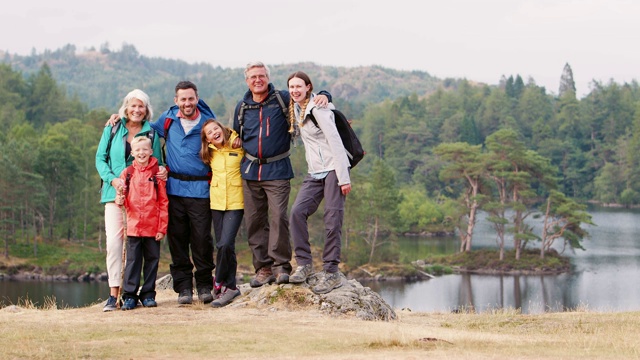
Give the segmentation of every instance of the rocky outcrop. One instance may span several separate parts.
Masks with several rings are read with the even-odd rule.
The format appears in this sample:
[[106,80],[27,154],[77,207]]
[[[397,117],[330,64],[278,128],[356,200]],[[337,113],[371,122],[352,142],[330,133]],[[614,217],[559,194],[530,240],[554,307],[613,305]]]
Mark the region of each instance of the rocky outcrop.
[[[239,285],[242,295],[232,302],[228,307],[251,307],[275,310],[282,309],[294,311],[316,310],[322,313],[335,316],[352,316],[364,320],[380,320],[389,321],[397,318],[395,311],[387,304],[381,296],[369,288],[362,285],[356,280],[348,280],[342,275],[342,286],[326,294],[314,294],[307,283],[296,285],[292,284],[268,285],[257,288],[252,288],[247,284]],[[172,281],[171,276],[167,275],[157,281],[156,290],[167,289],[172,289]]]

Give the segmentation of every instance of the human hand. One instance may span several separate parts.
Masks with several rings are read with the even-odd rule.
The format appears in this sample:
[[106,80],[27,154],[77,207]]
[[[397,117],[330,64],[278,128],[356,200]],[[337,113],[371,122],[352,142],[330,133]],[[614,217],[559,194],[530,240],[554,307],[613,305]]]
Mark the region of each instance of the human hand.
[[114,178],[111,182],[112,187],[116,190],[117,194],[121,194],[125,191],[124,190],[125,185],[123,180],[119,178]]
[[327,106],[328,104],[328,97],[325,95],[316,95],[314,98],[314,102],[318,107],[323,108]]
[[164,238],[164,234],[159,232],[158,232],[155,237],[155,240],[159,242],[160,241]]
[[351,184],[340,185],[341,189],[341,191],[344,196],[348,195],[351,191]]
[[236,138],[235,138],[232,144],[232,148],[235,149],[240,148],[242,145],[242,140],[238,137]]
[[112,114],[110,118],[107,121],[105,125],[105,127],[111,125],[111,126],[115,126],[120,120],[120,118],[118,114]]
[[159,166],[157,174],[156,173],[156,178],[160,180],[166,181],[168,177],[168,171],[166,167],[164,166]]
[[124,194],[117,194],[115,199],[115,203],[120,206],[124,205],[124,198],[125,200]]

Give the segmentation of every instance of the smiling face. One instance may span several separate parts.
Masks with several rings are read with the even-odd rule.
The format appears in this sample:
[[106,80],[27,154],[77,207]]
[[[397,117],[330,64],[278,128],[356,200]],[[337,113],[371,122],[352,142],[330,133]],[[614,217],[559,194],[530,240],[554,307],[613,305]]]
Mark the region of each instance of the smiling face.
[[264,96],[268,93],[268,89],[269,79],[266,69],[263,67],[253,67],[246,72],[246,82],[251,92],[255,96]]
[[145,119],[147,112],[146,106],[144,104],[141,100],[133,98],[128,104],[126,108],[126,117],[128,121],[137,122],[141,122]]
[[177,90],[176,95],[174,99],[175,104],[178,106],[183,117],[190,118],[195,114],[198,101],[198,97],[194,89],[189,88],[187,89],[181,89]]
[[151,140],[146,137],[137,137],[132,141],[131,148],[131,154],[134,158],[137,163],[144,166],[148,164],[149,160],[153,153],[151,146]]
[[207,142],[219,148],[224,145],[224,140],[225,142],[223,130],[217,123],[209,122],[211,123],[206,124],[203,129]]
[[311,85],[307,85],[303,79],[296,77],[294,77],[289,80],[288,84],[288,88],[291,96],[294,102],[299,103],[303,102],[306,98],[311,89]]

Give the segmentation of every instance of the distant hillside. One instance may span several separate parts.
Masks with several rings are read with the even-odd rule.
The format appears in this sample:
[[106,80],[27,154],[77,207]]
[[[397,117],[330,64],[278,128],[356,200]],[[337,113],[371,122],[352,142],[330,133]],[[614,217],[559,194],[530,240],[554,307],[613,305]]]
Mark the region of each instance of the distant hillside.
[[[138,53],[134,46],[125,44],[120,51],[112,51],[106,48],[78,53],[73,44],[54,51],[46,50],[42,53],[34,53],[28,56],[13,55],[0,50],[0,60],[27,76],[35,72],[46,62],[49,66],[56,81],[65,87],[70,97],[75,95],[91,109],[101,107],[112,111],[118,108],[124,95],[133,88],[141,88],[151,96],[154,107],[159,111],[172,104],[174,85],[181,80],[191,80],[198,85],[200,96],[207,101],[219,96],[228,109],[233,107],[247,89],[243,76],[243,68],[223,68],[204,63],[188,63],[181,60],[147,57]],[[294,70],[303,70],[311,76],[317,91],[324,89],[330,91],[338,102],[344,101],[353,104],[375,103],[415,93],[420,96],[432,92],[442,81],[425,72],[417,71],[401,71],[375,66],[350,68],[344,67],[320,66],[313,63],[270,65],[273,81],[277,88],[285,88],[286,77]]]

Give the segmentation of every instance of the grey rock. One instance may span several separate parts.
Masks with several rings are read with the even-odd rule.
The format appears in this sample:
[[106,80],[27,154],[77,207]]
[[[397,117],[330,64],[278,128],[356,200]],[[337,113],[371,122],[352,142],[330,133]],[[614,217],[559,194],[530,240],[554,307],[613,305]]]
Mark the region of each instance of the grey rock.
[[172,275],[168,274],[156,280],[156,290],[168,290],[166,289],[172,290],[173,288],[173,282]]

